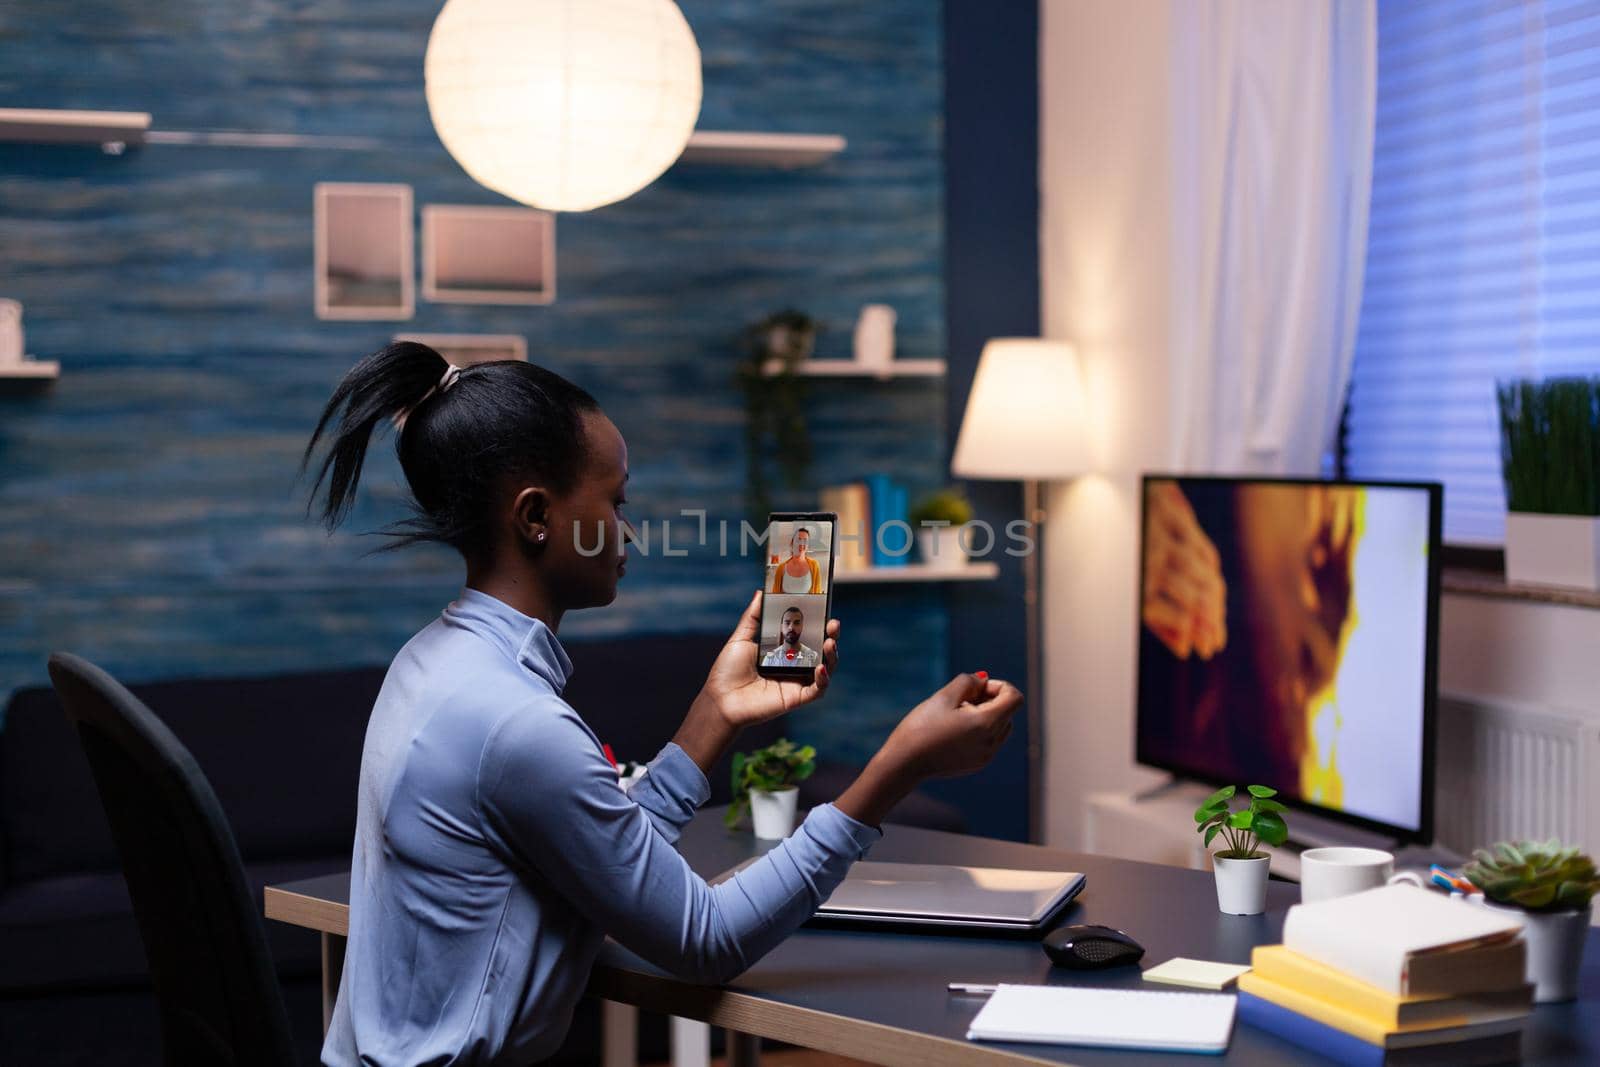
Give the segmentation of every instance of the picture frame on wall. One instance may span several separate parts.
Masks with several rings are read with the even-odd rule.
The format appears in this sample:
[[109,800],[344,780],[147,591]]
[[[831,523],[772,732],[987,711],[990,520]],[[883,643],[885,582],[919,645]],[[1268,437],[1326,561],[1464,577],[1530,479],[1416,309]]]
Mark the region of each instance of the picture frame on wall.
[[429,204],[422,208],[423,250],[422,286],[424,298],[432,302],[455,303],[540,305],[554,302],[556,291],[555,214],[526,207]]
[[354,183],[318,182],[314,188],[314,277],[315,311],[319,319],[352,320],[412,319],[415,305],[413,201],[411,186],[397,183]]

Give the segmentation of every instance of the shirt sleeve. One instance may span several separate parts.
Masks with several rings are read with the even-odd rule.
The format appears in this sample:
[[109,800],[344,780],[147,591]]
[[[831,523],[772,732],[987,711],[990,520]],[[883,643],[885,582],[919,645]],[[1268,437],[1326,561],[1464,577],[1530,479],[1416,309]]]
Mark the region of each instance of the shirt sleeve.
[[684,979],[718,985],[748,968],[806,921],[881,834],[828,804],[817,807],[791,836],[727,882],[712,887],[692,871],[645,810],[622,791],[607,760],[593,749],[574,711],[554,700],[525,707],[502,718],[489,733],[479,764],[478,799],[485,835],[515,868],[553,888],[601,930],[648,961]]
[[710,796],[710,785],[701,769],[675,742],[669,742],[648,766],[646,772],[626,794],[645,811],[659,833],[670,843],[676,842],[683,828]]

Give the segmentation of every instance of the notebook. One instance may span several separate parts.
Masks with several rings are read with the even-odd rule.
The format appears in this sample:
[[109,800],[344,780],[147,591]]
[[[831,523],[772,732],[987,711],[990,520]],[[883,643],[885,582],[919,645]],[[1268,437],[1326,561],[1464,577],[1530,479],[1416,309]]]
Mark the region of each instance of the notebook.
[[969,1040],[1029,1042],[1149,1050],[1221,1053],[1228,1047],[1236,1009],[1236,997],[1226,994],[1173,992],[1066,986],[1016,985],[1001,984],[972,1021],[966,1034]]

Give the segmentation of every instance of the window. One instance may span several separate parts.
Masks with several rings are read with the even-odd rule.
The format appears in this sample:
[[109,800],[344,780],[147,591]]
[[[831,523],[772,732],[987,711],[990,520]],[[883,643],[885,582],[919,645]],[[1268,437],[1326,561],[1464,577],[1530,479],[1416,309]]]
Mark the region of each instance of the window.
[[1352,375],[1347,430],[1347,471],[1353,478],[1435,478],[1445,484],[1445,538],[1453,543],[1492,545],[1503,541],[1504,505],[1494,384],[1497,379],[1600,373],[1600,0],[1552,0],[1524,3],[1484,0],[1379,0],[1376,131],[1365,285]]

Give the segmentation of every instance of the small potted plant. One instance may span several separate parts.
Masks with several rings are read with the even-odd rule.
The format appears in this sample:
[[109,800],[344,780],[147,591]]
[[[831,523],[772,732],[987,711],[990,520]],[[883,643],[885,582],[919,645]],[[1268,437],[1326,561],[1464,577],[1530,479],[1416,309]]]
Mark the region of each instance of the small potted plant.
[[759,838],[776,840],[787,837],[794,827],[798,800],[798,783],[811,775],[815,767],[815,749],[809,745],[798,747],[788,739],[780,739],[771,745],[747,754],[735,753],[732,763],[733,801],[725,817],[725,824],[732,828],[747,808],[751,812],[755,835]]
[[1527,954],[1527,980],[1535,986],[1535,1001],[1545,1003],[1575,999],[1582,954],[1591,919],[1592,899],[1600,886],[1594,861],[1576,846],[1563,847],[1556,838],[1545,842],[1503,842],[1474,852],[1474,861],[1463,870],[1464,877],[1483,892],[1488,907],[1517,912],[1523,920]]
[[1205,800],[1194,814],[1197,832],[1203,832],[1206,847],[1220,834],[1227,847],[1212,854],[1219,908],[1224,914],[1255,915],[1264,911],[1270,857],[1257,845],[1279,846],[1286,840],[1288,831],[1284,816],[1285,806],[1272,798],[1278,791],[1262,785],[1248,785],[1249,804],[1240,810],[1230,810],[1229,803],[1236,794],[1237,787],[1230,785],[1218,790]]
[[967,554],[960,541],[961,530],[974,518],[972,508],[964,496],[951,488],[930,495],[921,500],[911,512],[908,520],[915,529],[921,558],[926,565],[940,569],[960,569],[968,564]]
[[1503,477],[1508,510],[1505,535],[1506,577],[1511,582],[1600,590],[1600,405],[1600,378],[1558,378],[1544,381],[1520,380],[1497,384],[1501,436]]

